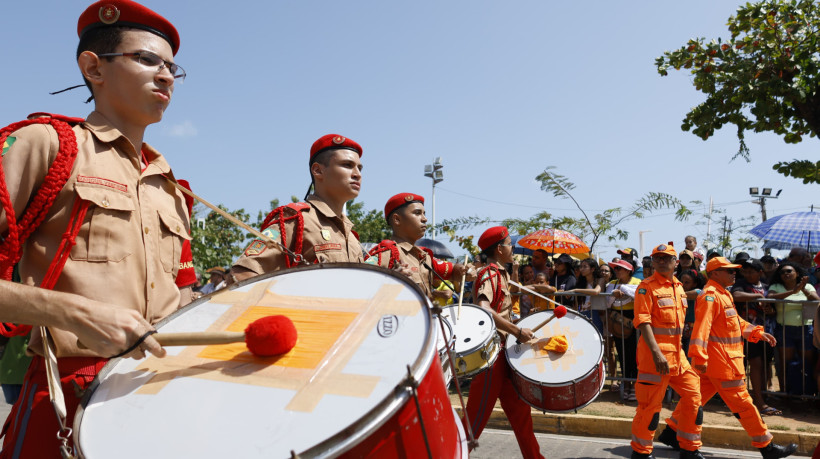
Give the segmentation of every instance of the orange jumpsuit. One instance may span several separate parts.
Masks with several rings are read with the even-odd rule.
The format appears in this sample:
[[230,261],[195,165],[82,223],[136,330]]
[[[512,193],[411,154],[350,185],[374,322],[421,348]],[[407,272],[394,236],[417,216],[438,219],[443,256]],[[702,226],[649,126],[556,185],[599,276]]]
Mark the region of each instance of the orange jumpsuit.
[[637,351],[638,375],[636,387],[637,409],[632,424],[632,449],[639,453],[648,454],[652,453],[655,430],[658,426],[663,397],[669,384],[681,397],[677,411],[677,437],[682,449],[693,451],[700,448],[702,415],[699,378],[689,364],[682,349],[681,338],[687,305],[684,291],[680,282],[675,278],[671,281],[657,273],[639,283],[634,302],[635,316],[633,322],[636,328],[645,323],[651,324],[655,339],[669,365],[669,373],[661,376],[656,369],[651,351],[643,336],[639,338]]
[[[707,372],[700,376],[701,402],[705,405],[717,392],[740,422],[752,439],[752,446],[756,448],[765,448],[772,440],[772,436],[753,403],[746,387],[744,362],[743,343],[744,338],[751,342],[759,342],[764,327],[750,324],[739,316],[734,306],[732,295],[721,286],[710,279],[696,303],[696,316],[690,344],[689,353],[693,365],[707,365]],[[676,418],[677,409],[671,418]]]

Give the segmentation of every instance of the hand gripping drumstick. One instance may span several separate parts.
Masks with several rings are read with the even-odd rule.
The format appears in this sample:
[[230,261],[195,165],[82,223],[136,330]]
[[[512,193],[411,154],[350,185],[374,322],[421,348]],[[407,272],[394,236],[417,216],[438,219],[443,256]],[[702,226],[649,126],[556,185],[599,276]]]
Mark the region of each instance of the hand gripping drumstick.
[[[250,352],[257,356],[266,357],[287,353],[295,346],[297,339],[297,331],[292,321],[284,315],[276,315],[261,318],[249,324],[243,332],[196,332],[158,333],[151,331],[145,334],[129,348],[114,357],[118,357],[128,354],[139,346],[151,333],[161,346],[184,346],[222,344],[245,342]],[[78,345],[82,350],[87,347],[78,341]]]

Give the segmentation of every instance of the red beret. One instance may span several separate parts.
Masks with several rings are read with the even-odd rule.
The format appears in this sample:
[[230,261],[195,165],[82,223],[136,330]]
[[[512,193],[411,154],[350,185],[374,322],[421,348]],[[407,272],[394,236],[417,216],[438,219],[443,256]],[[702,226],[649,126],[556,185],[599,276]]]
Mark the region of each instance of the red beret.
[[165,39],[172,47],[174,56],[179,49],[180,37],[175,27],[167,20],[158,14],[142,5],[129,0],[101,0],[90,5],[81,15],[78,21],[78,27],[77,31],[80,38],[88,31],[97,28],[111,26],[120,26],[140,29],[149,31]]
[[392,212],[403,206],[414,202],[418,202],[424,205],[424,199],[422,196],[411,193],[400,193],[390,198],[387,202],[385,206],[384,211],[385,218],[388,218]]
[[362,147],[356,142],[351,139],[345,137],[337,134],[328,134],[323,136],[314,142],[310,150],[310,158],[313,158],[317,154],[326,150],[333,149],[347,149],[356,151],[361,158],[363,152]]
[[482,251],[486,249],[494,244],[503,240],[509,236],[509,232],[507,228],[503,226],[498,226],[487,229],[481,236],[478,241],[478,246]]

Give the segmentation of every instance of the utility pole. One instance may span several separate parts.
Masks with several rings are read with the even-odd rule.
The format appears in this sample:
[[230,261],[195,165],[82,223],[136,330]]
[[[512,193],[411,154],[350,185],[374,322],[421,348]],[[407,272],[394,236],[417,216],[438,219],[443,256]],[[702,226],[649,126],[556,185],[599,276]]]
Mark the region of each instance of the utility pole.
[[[766,206],[766,199],[777,199],[781,193],[782,189],[778,190],[774,196],[771,195],[772,191],[772,188],[763,188],[761,193],[759,187],[750,187],[749,192],[751,196],[758,199],[752,201],[753,204],[760,204],[762,220],[764,223],[767,219]],[[765,251],[765,255],[770,255],[770,249],[766,248]],[[766,242],[764,239],[764,243]]]
[[436,225],[435,202],[435,186],[443,180],[443,165],[441,161],[441,157],[436,157],[432,165],[425,165],[425,176],[432,179],[432,228],[431,239],[435,240],[436,232],[435,225]]

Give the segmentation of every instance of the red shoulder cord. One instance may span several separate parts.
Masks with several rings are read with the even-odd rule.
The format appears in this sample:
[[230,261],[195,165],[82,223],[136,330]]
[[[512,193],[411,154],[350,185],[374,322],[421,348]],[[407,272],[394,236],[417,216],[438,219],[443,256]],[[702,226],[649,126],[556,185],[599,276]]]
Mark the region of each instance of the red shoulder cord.
[[[504,295],[503,291],[500,287],[501,283],[501,275],[495,264],[491,263],[478,272],[477,276],[477,280],[474,285],[473,298],[478,302],[478,291],[482,284],[486,281],[490,282],[493,298],[491,298],[491,305],[498,314],[503,303]],[[486,280],[483,279],[484,274],[488,272],[490,271]]]
[[[75,135],[70,125],[63,121],[49,117],[41,117],[12,124],[0,130],[0,146],[11,133],[31,124],[50,124],[56,131],[59,141],[59,150],[44,179],[43,183],[18,221],[13,206],[7,187],[4,170],[0,160],[0,197],[8,224],[8,229],[4,239],[0,245],[0,279],[11,280],[13,268],[21,259],[24,242],[42,222],[60,191],[68,180],[78,151]],[[63,236],[56,255],[49,267],[41,284],[41,288],[52,289],[62,271],[88,208],[88,201],[77,199],[74,204],[68,227]],[[0,327],[0,335],[9,337],[27,334],[31,329],[31,325],[18,325],[3,323]]]
[[[302,254],[304,223],[304,218],[301,212],[301,207],[297,207],[289,205],[281,206],[275,209],[268,214],[262,224],[260,230],[263,231],[277,222],[279,226],[282,246],[287,247],[285,224],[288,221],[296,219],[295,238],[295,243],[292,251],[298,255]],[[284,208],[288,208],[296,212],[294,215],[284,216]],[[292,267],[292,262],[289,256],[285,256],[286,267]]]
[[395,263],[399,261],[398,245],[393,240],[384,240],[370,250],[367,257],[378,256],[378,264],[381,265],[381,257],[383,253],[388,252],[390,253],[390,257],[387,268],[390,269],[394,269]]

